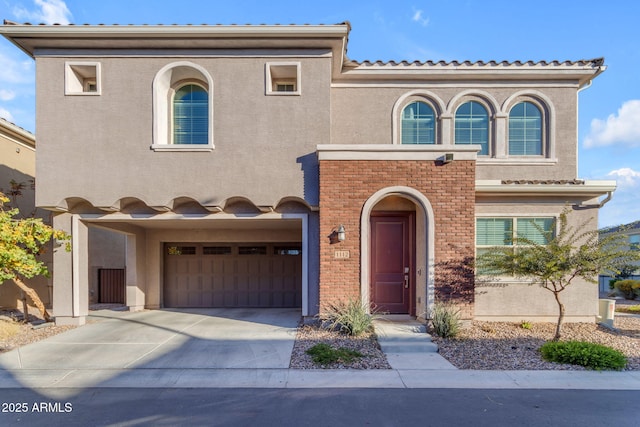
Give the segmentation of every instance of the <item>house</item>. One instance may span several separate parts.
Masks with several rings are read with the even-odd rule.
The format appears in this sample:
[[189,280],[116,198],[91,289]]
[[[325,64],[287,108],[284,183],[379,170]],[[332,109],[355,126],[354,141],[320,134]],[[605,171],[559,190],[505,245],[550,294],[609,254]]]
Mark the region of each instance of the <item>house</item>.
[[[567,205],[573,209],[572,222],[597,221],[598,208],[616,188],[613,181],[582,181],[577,175],[578,93],[605,69],[602,59],[540,62],[410,62],[352,61],[346,56],[350,23],[331,25],[146,26],[34,25],[5,22],[0,32],[36,61],[38,206],[52,211],[54,226],[73,235],[73,252],[54,252],[53,305],[57,323],[83,323],[88,312],[90,272],[88,231],[98,227],[120,233],[126,240],[126,304],[131,310],[194,307],[292,307],[311,317],[336,302],[356,298],[385,312],[428,318],[436,301],[457,303],[465,318],[497,320],[544,320],[556,317],[556,305],[550,292],[506,278],[497,283],[475,285],[473,259],[487,246],[508,245],[513,232],[536,239],[539,227],[548,228]],[[596,321],[597,287],[582,288],[579,284],[566,291],[567,321]]]
[[[619,233],[625,236],[627,240],[629,249],[635,251],[640,250],[640,221],[635,221],[628,224],[604,228],[599,231],[600,236],[604,237],[613,233]],[[640,280],[640,263],[636,262],[628,267],[630,268],[622,273],[630,279]],[[599,282],[600,292],[611,292],[610,281],[614,278],[606,274],[601,274],[599,277]]]
[[[50,216],[48,212],[35,209],[35,138],[32,133],[7,120],[0,118],[0,191],[10,198],[10,207],[19,209],[21,216],[26,217],[34,215],[46,218]],[[0,285],[0,307],[7,308],[13,308],[22,307],[22,293],[19,288],[12,283],[7,282]],[[43,302],[48,306],[51,301],[51,280],[43,277],[38,277],[28,281],[29,285],[37,292]],[[42,259],[50,266],[52,261],[50,254],[45,254]]]

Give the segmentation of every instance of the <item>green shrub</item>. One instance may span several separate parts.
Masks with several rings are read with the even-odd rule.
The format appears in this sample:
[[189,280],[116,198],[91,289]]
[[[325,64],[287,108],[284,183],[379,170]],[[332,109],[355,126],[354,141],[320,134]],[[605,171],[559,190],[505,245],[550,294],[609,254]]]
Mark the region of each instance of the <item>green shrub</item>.
[[616,281],[615,285],[614,285],[617,290],[622,293],[625,299],[633,300],[638,295],[640,295],[640,281],[636,280],[627,279],[623,280]]
[[376,315],[375,308],[370,315],[367,305],[356,299],[351,299],[346,302],[343,301],[339,303],[330,305],[328,311],[322,315],[325,325],[332,329],[342,331],[353,336],[359,336],[365,333],[373,330],[373,321]]
[[558,363],[564,363],[583,366],[589,369],[600,370],[621,370],[626,366],[627,360],[624,354],[614,349],[601,345],[587,342],[573,341],[560,342],[552,341],[544,344],[540,349],[541,354],[545,360]]
[[365,357],[360,352],[342,347],[335,349],[325,343],[321,343],[315,345],[306,351],[306,353],[312,356],[313,362],[324,366],[339,362],[346,363],[350,363],[357,358]]
[[458,335],[461,327],[460,314],[459,310],[454,305],[443,303],[445,304],[436,304],[433,311],[432,320],[432,324],[433,332],[438,336],[444,338],[452,338]]

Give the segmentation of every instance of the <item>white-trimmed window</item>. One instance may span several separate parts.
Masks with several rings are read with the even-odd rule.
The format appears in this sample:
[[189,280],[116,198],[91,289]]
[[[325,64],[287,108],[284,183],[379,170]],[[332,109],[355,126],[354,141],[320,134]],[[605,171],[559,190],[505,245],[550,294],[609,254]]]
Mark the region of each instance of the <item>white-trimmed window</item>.
[[476,101],[469,101],[459,106],[456,111],[455,116],[455,133],[454,138],[455,144],[476,144],[482,146],[478,155],[486,156],[489,155],[489,116],[486,108],[480,103]]
[[71,61],[65,63],[65,95],[101,95],[101,67],[99,62],[89,62]]
[[270,62],[266,63],[265,70],[266,75],[265,79],[266,91],[267,95],[301,95],[301,64],[298,62]]
[[208,94],[206,89],[200,85],[189,83],[181,86],[174,92],[172,104],[172,116],[173,132],[172,143],[179,145],[192,145],[197,144],[204,145],[208,144],[208,119],[209,115]]
[[401,114],[401,144],[435,144],[436,140],[436,116],[433,108],[425,102],[419,101],[415,101],[405,106]]
[[182,61],[168,64],[157,73],[153,83],[153,127],[154,131],[152,149],[156,151],[210,151],[214,150],[213,137],[213,80],[205,68],[192,62]]
[[508,151],[510,156],[540,156],[544,155],[543,126],[543,115],[541,109],[535,104],[529,101],[525,101],[517,104],[510,110],[509,117],[509,130]]
[[480,256],[491,248],[500,247],[517,249],[518,245],[516,238],[526,239],[539,244],[546,244],[549,236],[553,236],[555,231],[553,228],[556,220],[552,217],[480,217],[476,219],[476,256]]

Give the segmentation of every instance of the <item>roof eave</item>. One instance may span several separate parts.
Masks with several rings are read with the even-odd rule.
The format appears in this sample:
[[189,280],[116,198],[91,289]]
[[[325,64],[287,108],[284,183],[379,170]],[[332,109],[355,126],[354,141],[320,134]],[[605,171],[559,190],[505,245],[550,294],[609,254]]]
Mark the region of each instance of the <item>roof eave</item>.
[[568,196],[587,197],[594,198],[614,192],[617,186],[616,181],[612,180],[587,180],[582,184],[578,185],[572,184],[504,184],[497,180],[476,180],[476,194],[486,196]]
[[184,26],[144,25],[140,26],[126,25],[95,26],[55,25],[37,25],[13,24],[0,26],[0,33],[6,38],[30,56],[34,57],[35,51],[38,47],[38,40],[57,40],[62,44],[71,45],[70,41],[77,40],[91,40],[96,41],[108,39],[113,40],[138,40],[141,45],[150,40],[177,39],[209,39],[213,40],[234,39],[279,39],[284,41],[298,38],[311,39],[338,39],[343,40],[343,48],[350,28],[348,23],[332,25],[306,25],[302,26],[286,25],[220,25]]

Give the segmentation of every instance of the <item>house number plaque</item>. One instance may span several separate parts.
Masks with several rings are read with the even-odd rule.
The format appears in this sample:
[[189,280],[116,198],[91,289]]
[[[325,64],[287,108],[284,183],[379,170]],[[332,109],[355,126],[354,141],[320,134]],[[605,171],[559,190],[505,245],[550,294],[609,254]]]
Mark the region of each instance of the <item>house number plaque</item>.
[[350,258],[350,252],[347,250],[341,250],[339,251],[335,251],[334,254],[334,258],[337,259],[346,259]]

